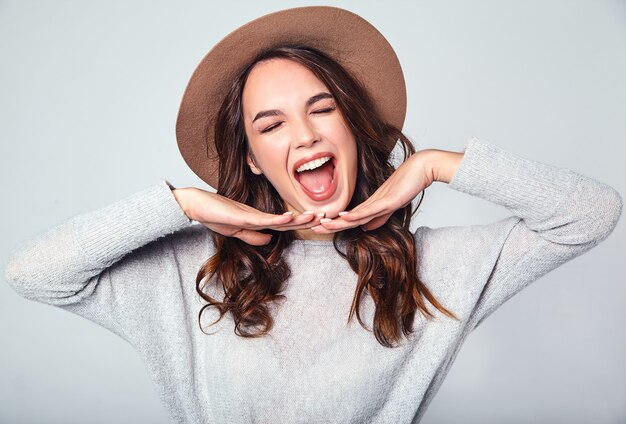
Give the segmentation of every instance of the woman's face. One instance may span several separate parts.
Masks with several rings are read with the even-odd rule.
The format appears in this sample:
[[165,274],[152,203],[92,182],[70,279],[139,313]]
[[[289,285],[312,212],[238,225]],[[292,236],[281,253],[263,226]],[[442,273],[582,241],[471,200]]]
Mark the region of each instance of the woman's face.
[[291,60],[277,58],[258,63],[251,71],[244,87],[242,99],[245,129],[251,153],[247,159],[253,173],[265,176],[284,200],[288,210],[301,213],[305,211],[326,212],[326,217],[333,218],[347,207],[353,195],[357,173],[357,151],[354,136],[343,117],[327,87],[307,68]]

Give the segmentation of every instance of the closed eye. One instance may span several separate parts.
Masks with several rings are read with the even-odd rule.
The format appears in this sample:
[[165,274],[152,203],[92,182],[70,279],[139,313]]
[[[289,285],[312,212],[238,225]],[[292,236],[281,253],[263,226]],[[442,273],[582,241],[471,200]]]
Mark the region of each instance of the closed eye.
[[[335,110],[337,106],[332,106],[325,108],[316,110],[311,113],[318,114],[322,114],[331,112]],[[283,122],[280,122],[273,124],[265,128],[260,131],[262,133],[266,133],[271,131],[275,129],[280,126]]]
[[276,128],[280,125],[282,124],[282,122],[278,122],[265,128],[260,131],[261,133],[265,133],[271,131]]
[[326,108],[313,111],[313,113],[319,114],[326,113],[330,112],[335,110],[336,108],[335,106],[331,106],[331,107]]

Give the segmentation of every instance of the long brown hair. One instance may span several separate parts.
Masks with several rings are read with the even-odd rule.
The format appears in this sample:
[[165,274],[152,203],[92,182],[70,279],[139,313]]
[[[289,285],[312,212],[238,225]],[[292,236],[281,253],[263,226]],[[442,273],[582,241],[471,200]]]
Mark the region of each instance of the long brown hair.
[[[265,177],[253,175],[246,162],[248,146],[243,123],[242,94],[248,75],[256,63],[275,58],[293,60],[309,69],[327,86],[357,140],[358,171],[355,191],[347,210],[366,200],[393,172],[394,168],[390,162],[391,147],[399,139],[406,158],[416,151],[401,130],[385,123],[364,88],[334,60],[318,50],[304,46],[282,46],[267,50],[255,58],[234,80],[221,106],[214,126],[215,142],[219,160],[218,194],[268,213],[280,214],[286,211],[284,201]],[[428,319],[435,317],[426,307],[425,299],[447,316],[457,319],[455,315],[442,306],[419,279],[415,240],[409,229],[413,206],[409,204],[395,211],[384,225],[372,231],[365,232],[358,228],[334,233],[334,247],[359,277],[348,320],[352,319],[355,313],[361,326],[369,331],[360,317],[360,300],[367,289],[376,306],[372,331],[378,342],[385,347],[393,347],[401,338],[413,332],[413,323],[416,309]],[[273,326],[273,319],[266,305],[285,297],[281,293],[284,284],[291,274],[282,252],[295,240],[294,231],[267,231],[273,235],[269,245],[253,246],[235,238],[212,232],[216,252],[201,268],[196,277],[196,291],[208,303],[200,311],[199,320],[205,308],[215,305],[220,314],[218,321],[228,312],[232,314],[236,334],[243,337],[260,337],[269,333]],[[223,288],[224,298],[220,302],[202,290],[207,283]],[[345,251],[339,248],[339,241],[344,241]]]

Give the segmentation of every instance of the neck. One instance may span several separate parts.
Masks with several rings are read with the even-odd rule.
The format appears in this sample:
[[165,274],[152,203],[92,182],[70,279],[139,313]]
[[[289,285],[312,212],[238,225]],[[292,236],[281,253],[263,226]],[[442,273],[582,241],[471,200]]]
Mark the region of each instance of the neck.
[[333,240],[333,234],[320,234],[316,233],[312,230],[308,229],[302,230],[296,230],[295,232],[298,239],[305,240],[324,240],[329,241]]

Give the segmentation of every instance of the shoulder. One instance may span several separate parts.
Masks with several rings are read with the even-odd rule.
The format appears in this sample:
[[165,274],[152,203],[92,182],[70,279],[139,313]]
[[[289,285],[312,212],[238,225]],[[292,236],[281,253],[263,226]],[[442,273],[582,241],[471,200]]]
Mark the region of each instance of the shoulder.
[[491,246],[496,246],[502,243],[512,228],[520,221],[519,217],[511,216],[504,219],[488,224],[480,224],[465,226],[450,226],[435,228],[424,226],[418,227],[414,234],[419,253],[423,255],[425,259],[434,260],[437,258],[450,259],[464,252],[467,254],[471,249],[482,248],[487,248]]
[[487,279],[510,232],[521,221],[519,217],[512,216],[489,224],[481,224],[466,226],[450,226],[435,228],[424,226],[417,228],[414,234],[418,259],[418,275],[425,281],[445,281],[449,284],[453,282],[457,285],[461,280],[471,278],[478,282],[475,277],[483,274]]

